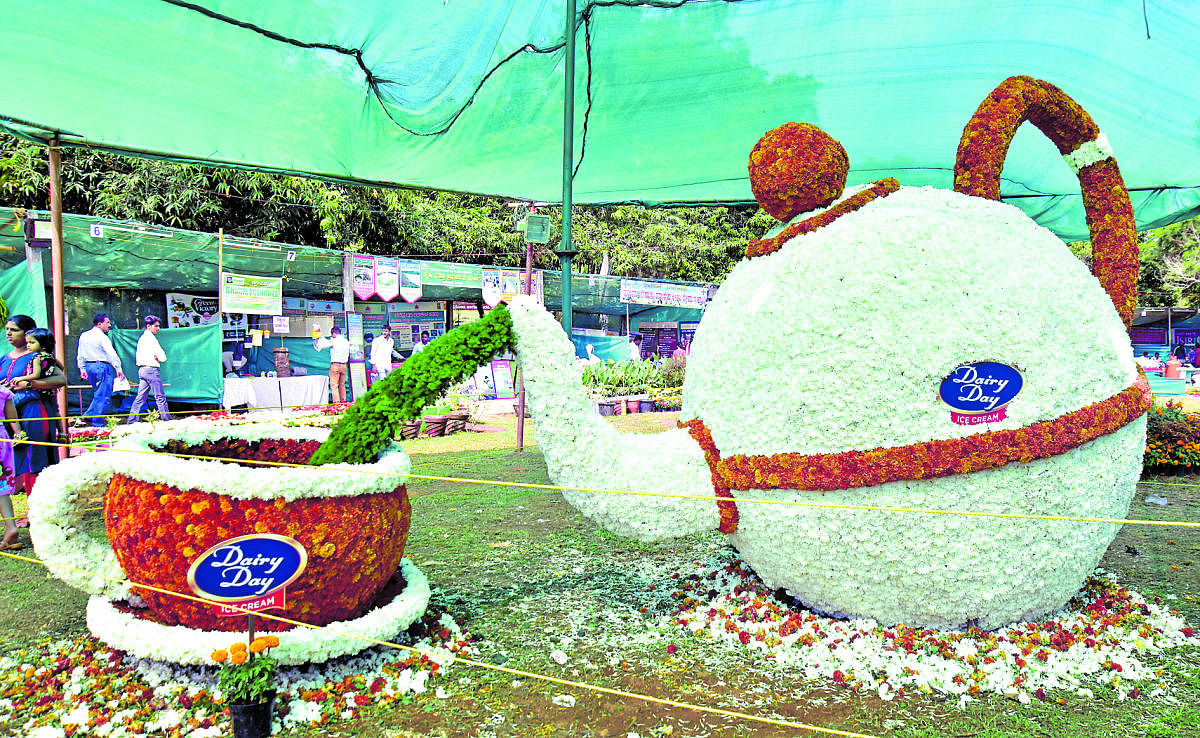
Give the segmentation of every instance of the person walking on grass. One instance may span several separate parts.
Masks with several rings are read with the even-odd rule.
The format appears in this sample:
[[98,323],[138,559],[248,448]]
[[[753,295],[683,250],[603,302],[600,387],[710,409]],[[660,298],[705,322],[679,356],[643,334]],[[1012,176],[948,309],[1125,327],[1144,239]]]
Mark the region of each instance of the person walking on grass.
[[138,341],[135,355],[138,368],[139,385],[138,390],[126,422],[131,424],[137,421],[150,393],[153,392],[158,411],[162,420],[171,420],[160,372],[160,365],[168,359],[156,337],[161,327],[161,321],[157,316],[149,315],[144,320],[145,329]]
[[77,351],[77,364],[81,378],[90,383],[93,389],[92,401],[84,412],[84,418],[88,420],[93,427],[104,427],[106,423],[106,416],[109,412],[115,378],[125,378],[120,360],[108,335],[112,326],[111,317],[104,313],[98,313],[94,316],[93,328],[81,334]]

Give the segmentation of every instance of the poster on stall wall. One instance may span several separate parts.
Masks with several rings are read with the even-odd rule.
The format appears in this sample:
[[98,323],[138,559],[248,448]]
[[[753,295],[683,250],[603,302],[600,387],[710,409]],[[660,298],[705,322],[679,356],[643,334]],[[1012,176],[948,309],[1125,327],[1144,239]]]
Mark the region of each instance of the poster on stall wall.
[[422,295],[423,290],[422,271],[422,265],[419,261],[405,260],[399,262],[399,295],[405,302],[412,303],[418,301]]
[[375,257],[375,292],[382,301],[389,302],[397,298],[400,293],[400,263],[397,259],[388,257]]
[[427,333],[430,341],[443,333],[446,319],[445,302],[419,302],[414,304],[398,303],[388,303],[388,320],[393,332],[394,346],[395,350],[411,350],[416,340],[420,339],[422,333]]
[[346,330],[345,314],[342,301],[326,301],[308,300],[308,305],[307,316],[314,317],[328,318],[332,325],[336,325],[344,331]]
[[346,337],[350,345],[349,362],[363,362],[365,357],[364,342],[363,314],[349,311],[346,315],[347,330],[346,328]]
[[681,321],[679,324],[679,334],[680,344],[684,346],[689,352],[695,337],[695,333],[699,325],[699,321]]
[[641,357],[646,358],[651,358],[656,355],[663,358],[669,358],[677,346],[678,340],[678,322],[649,322],[643,321],[638,328],[642,335],[641,350]]
[[481,272],[481,280],[482,300],[490,307],[494,307],[499,304],[502,298],[501,279],[500,270],[492,269],[483,269]]
[[493,377],[491,363],[483,366],[479,367],[467,385],[468,390],[476,399],[483,400],[489,400],[496,399],[496,394],[495,381]]
[[353,292],[358,299],[364,300],[375,294],[375,259],[371,256],[354,256],[352,264]]
[[[508,302],[514,297],[524,293],[524,270],[516,270],[506,269],[501,271],[501,300]],[[544,305],[543,273],[535,269],[531,276],[531,294],[540,305]]]
[[383,303],[374,302],[370,303],[361,303],[356,306],[363,319],[363,326],[364,334],[371,334],[373,338],[381,335],[382,327],[388,323],[388,315],[387,304]]
[[507,360],[495,360],[490,363],[495,387],[495,395],[497,399],[515,398],[514,381],[512,367],[512,362]]
[[167,293],[165,297],[166,305],[166,316],[165,327],[170,328],[207,325],[216,321],[220,315],[224,341],[236,341],[245,339],[249,325],[245,313],[218,313],[218,298],[180,293]]

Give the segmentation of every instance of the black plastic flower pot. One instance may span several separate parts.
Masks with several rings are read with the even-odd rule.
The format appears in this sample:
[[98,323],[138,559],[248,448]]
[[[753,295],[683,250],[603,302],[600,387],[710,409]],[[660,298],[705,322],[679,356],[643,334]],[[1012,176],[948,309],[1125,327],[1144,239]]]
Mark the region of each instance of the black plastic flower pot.
[[272,691],[264,695],[267,699],[262,702],[246,704],[229,703],[228,707],[231,718],[234,738],[269,738],[271,731],[273,708],[276,692]]

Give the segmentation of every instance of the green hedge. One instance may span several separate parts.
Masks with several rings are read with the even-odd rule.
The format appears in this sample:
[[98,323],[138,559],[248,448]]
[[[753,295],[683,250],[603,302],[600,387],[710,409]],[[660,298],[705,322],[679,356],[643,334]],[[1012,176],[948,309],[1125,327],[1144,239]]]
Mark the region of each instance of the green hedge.
[[515,346],[511,317],[503,306],[492,310],[482,319],[456,328],[431,342],[423,351],[406,360],[400,368],[372,386],[370,390],[350,407],[311,459],[312,464],[347,463],[369,463],[376,460],[385,446],[394,438],[399,426],[409,420],[420,417],[424,408],[433,403],[450,388],[468,377],[494,357]]

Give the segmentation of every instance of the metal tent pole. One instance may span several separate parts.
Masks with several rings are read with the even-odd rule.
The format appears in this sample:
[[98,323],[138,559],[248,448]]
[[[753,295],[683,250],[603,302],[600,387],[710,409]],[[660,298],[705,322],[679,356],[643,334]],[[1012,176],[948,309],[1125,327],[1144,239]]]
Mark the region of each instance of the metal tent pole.
[[[525,418],[526,396],[523,381],[523,372],[518,371],[517,441],[517,451],[523,451]],[[526,261],[522,292],[526,295],[532,294],[532,264],[533,244],[526,239]],[[536,205],[531,204],[527,213],[532,214],[536,211]]]
[[[66,366],[65,351],[66,330],[65,332],[62,214],[61,151],[57,148],[57,139],[51,139],[48,148],[50,196],[52,231],[51,265],[52,271],[53,329],[55,340],[55,357],[64,368]],[[67,417],[66,390],[64,386],[55,392],[60,419]],[[66,458],[66,447],[60,447],[57,452],[60,460]],[[56,421],[64,431],[68,426],[65,420]]]
[[566,11],[565,34],[564,95],[562,238],[558,255],[560,259],[562,272],[562,324],[568,337],[572,336],[573,308],[571,274],[571,261],[576,252],[572,249],[571,230],[572,184],[573,172],[573,134],[576,9],[575,0],[565,0]]

